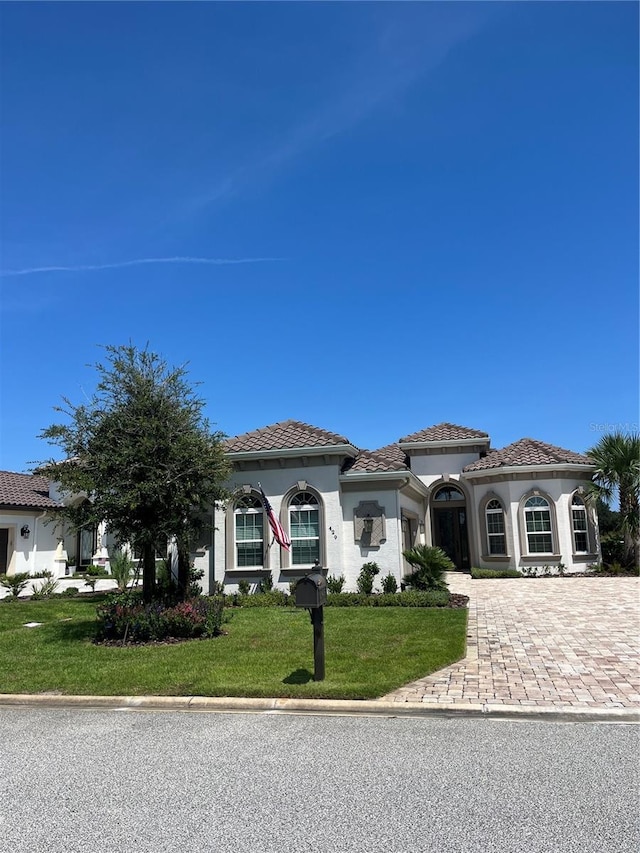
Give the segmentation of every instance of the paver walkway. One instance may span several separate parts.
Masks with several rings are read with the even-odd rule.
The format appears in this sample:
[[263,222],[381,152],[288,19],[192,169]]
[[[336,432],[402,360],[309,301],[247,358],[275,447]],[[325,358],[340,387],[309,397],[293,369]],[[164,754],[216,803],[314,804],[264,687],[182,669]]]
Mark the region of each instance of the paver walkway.
[[472,580],[469,575],[451,574],[447,578],[451,591],[470,595],[467,657],[458,663],[388,694],[383,699],[396,702],[446,703],[463,706],[480,703],[495,705],[550,706],[560,708],[640,708],[640,578],[571,578]]

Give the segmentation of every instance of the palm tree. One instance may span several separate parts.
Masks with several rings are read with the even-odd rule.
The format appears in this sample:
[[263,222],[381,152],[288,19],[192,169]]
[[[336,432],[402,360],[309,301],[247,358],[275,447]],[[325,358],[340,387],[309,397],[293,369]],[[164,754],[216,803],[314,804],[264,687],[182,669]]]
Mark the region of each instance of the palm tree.
[[593,498],[601,498],[609,504],[617,491],[619,500],[624,544],[625,560],[631,565],[640,566],[640,436],[636,433],[615,432],[603,435],[596,445],[586,453],[595,467],[590,491]]
[[409,564],[414,568],[413,572],[405,576],[404,581],[416,590],[448,590],[448,586],[444,578],[445,572],[454,571],[456,567],[444,551],[438,547],[420,544],[411,549],[403,551],[403,555]]

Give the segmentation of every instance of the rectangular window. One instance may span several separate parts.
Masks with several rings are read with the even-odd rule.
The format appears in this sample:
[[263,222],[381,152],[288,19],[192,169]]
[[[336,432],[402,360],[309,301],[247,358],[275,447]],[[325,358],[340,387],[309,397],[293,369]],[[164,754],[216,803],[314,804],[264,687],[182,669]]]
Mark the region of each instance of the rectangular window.
[[489,542],[489,554],[494,555],[504,555],[506,552],[506,544],[504,535],[489,534],[488,538]]
[[552,553],[552,539],[551,534],[544,534],[533,533],[528,534],[529,552],[532,553]]
[[574,509],[572,512],[575,551],[578,553],[587,553],[588,548],[587,522],[585,509]]
[[551,514],[548,501],[540,496],[533,496],[526,501],[525,508],[525,521],[528,549],[531,554],[553,553],[553,542]]
[[306,565],[313,564],[320,556],[319,547],[320,543],[319,534],[319,511],[315,509],[292,509],[290,517],[290,532],[292,544],[291,551],[293,565]]
[[262,567],[264,560],[263,537],[263,512],[245,511],[236,511],[235,520],[235,529],[237,558],[236,563],[237,567]]
[[551,522],[549,510],[527,510],[527,532],[551,532]]
[[489,554],[497,555],[506,553],[506,548],[504,524],[504,516],[501,508],[498,510],[488,510],[486,514],[487,530],[487,535],[489,550]]

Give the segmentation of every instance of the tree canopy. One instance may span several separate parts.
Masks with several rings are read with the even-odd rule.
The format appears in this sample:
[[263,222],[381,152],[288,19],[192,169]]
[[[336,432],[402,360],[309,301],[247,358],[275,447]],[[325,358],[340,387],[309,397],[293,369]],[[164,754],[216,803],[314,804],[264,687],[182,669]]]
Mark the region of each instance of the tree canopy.
[[185,367],[170,367],[158,354],[128,346],[105,346],[106,361],[95,365],[99,380],[93,397],[86,403],[74,405],[65,397],[63,406],[55,409],[68,417],[68,423],[51,425],[39,436],[62,449],[63,461],[50,460],[39,465],[37,472],[59,483],[63,491],[74,494],[86,493],[90,500],[64,508],[61,512],[76,525],[105,522],[119,543],[129,543],[143,554],[145,598],[152,598],[155,581],[155,553],[174,538],[182,554],[187,549],[189,540],[201,530],[206,516],[214,502],[224,497],[224,487],[229,471],[224,455],[221,432],[211,432],[203,413],[204,401],[197,396],[187,380]]
[[625,561],[639,566],[640,560],[640,519],[639,515],[640,497],[640,435],[631,433],[613,432],[602,436],[598,443],[586,453],[595,467],[591,491],[592,495],[609,503],[617,492],[620,508],[620,516],[624,541]]

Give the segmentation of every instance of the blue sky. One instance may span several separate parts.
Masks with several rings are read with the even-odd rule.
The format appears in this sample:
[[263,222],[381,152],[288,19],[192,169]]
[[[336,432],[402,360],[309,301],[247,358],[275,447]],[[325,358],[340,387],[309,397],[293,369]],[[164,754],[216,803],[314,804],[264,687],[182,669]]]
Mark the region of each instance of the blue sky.
[[497,448],[527,435],[582,452],[609,427],[638,428],[638,6],[632,3],[479,3],[216,3],[4,3],[1,8],[0,288],[2,469],[22,471],[52,452],[36,435],[59,416],[52,410],[64,394],[77,404],[92,392],[100,344],[147,344],[173,364],[187,364],[213,422],[229,436],[291,417],[347,435],[357,446],[373,448],[442,420],[486,429]]

